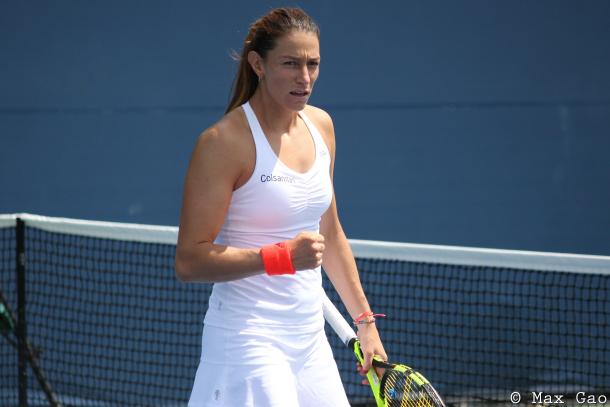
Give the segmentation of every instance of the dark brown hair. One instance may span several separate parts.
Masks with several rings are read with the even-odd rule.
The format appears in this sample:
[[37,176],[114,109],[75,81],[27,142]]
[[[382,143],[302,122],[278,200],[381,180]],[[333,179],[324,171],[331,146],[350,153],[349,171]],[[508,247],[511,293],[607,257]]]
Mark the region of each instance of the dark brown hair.
[[258,78],[247,59],[249,51],[255,51],[264,59],[268,52],[275,48],[277,40],[282,36],[293,31],[301,31],[315,33],[319,40],[319,28],[312,18],[299,8],[276,8],[257,20],[251,25],[243,45],[241,55],[235,55],[239,63],[238,71],[232,87],[232,95],[225,114],[249,100],[255,92],[258,85]]

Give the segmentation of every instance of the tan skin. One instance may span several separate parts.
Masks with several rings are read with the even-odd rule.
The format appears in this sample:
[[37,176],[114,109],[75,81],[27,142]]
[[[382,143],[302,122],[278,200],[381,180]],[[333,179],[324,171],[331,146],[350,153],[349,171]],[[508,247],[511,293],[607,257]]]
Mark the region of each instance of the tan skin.
[[[214,241],[224,221],[233,192],[246,183],[254,171],[255,161],[255,146],[242,108],[236,108],[201,134],[196,143],[186,174],[175,263],[176,276],[182,281],[216,282],[234,280],[265,273],[259,248],[244,249],[215,244]],[[333,175],[335,155],[335,138],[332,120],[324,110],[305,104],[318,76],[320,56],[318,39],[313,33],[293,31],[278,39],[276,46],[264,59],[254,51],[249,52],[248,61],[259,78],[259,85],[250,103],[274,152],[285,165],[298,172],[305,172],[313,166],[315,158],[315,147],[309,131],[297,112],[302,110],[316,125],[328,147],[331,157],[331,180]],[[353,319],[370,308],[362,288],[352,252],[339,220],[334,196],[331,205],[321,218],[320,232],[304,231],[286,242],[296,271],[310,269],[322,265]],[[365,357],[364,365],[357,370],[364,375],[370,368],[373,354],[387,359],[375,324],[359,325],[358,334]],[[309,92],[304,98],[290,92]]]

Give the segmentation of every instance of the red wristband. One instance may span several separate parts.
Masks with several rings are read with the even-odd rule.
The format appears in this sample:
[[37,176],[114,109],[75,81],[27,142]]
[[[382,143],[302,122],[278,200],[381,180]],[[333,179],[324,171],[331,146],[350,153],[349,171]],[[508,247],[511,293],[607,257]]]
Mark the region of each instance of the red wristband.
[[260,251],[266,273],[271,276],[276,275],[291,274],[295,274],[296,271],[293,266],[289,249],[286,247],[284,241],[273,245],[264,246]]

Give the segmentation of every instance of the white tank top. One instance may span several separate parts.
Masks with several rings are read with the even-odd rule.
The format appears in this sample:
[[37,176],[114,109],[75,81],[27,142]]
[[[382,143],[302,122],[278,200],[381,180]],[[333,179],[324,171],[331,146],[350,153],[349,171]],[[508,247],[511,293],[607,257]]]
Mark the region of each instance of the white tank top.
[[[333,191],[330,175],[330,155],[326,144],[315,126],[302,111],[298,113],[308,129],[315,146],[315,159],[311,168],[305,173],[294,171],[281,162],[271,147],[252,108],[247,101],[242,107],[246,115],[256,148],[256,159],[254,171],[246,183],[234,191],[225,220],[215,241],[219,244],[241,248],[256,248],[294,238],[299,232],[306,231],[318,232],[320,219],[331,203]],[[262,274],[247,278],[214,284],[204,323],[213,326],[242,330],[302,333],[316,331],[323,328],[321,269],[299,270],[293,275],[269,276]]]

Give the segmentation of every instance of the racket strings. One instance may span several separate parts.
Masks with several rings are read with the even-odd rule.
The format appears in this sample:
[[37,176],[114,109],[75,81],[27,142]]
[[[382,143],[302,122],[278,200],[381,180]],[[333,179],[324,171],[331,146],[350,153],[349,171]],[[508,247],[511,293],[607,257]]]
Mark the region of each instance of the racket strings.
[[430,397],[427,391],[417,378],[412,370],[401,371],[392,369],[386,373],[386,377],[383,388],[381,390],[387,407],[436,407],[440,405]]

